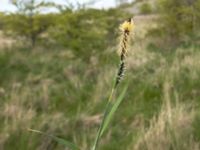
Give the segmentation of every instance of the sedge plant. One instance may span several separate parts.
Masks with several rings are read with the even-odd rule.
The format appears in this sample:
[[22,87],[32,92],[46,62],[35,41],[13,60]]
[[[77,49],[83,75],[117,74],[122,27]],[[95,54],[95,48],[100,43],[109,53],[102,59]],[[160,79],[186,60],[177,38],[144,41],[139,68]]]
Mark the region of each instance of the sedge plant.
[[119,56],[120,54],[120,64],[118,70],[116,78],[115,76],[115,81],[112,88],[108,101],[107,105],[106,106],[104,115],[97,134],[96,137],[92,150],[96,150],[99,142],[100,138],[104,132],[108,125],[113,115],[117,108],[120,104],[125,94],[125,92],[127,88],[127,85],[124,89],[118,99],[114,101],[113,98],[113,96],[116,90],[124,75],[126,66],[126,58],[128,51],[128,47],[130,43],[131,34],[134,28],[134,25],[133,18],[130,18],[120,25],[121,36],[120,41]]
[[[104,114],[97,133],[93,144],[91,150],[97,150],[98,144],[100,140],[101,137],[105,131],[113,116],[118,107],[122,101],[123,99],[128,86],[125,86],[125,87],[122,92],[116,100],[113,100],[113,95],[115,94],[116,90],[124,75],[126,66],[126,57],[128,53],[128,47],[130,43],[131,35],[132,32],[134,28],[134,25],[133,18],[130,18],[122,23],[120,26],[120,30],[121,32],[119,52],[120,58],[120,64],[118,70],[117,75],[114,80],[114,82],[110,95],[108,99],[107,105],[106,105]],[[59,143],[73,150],[82,150],[75,144],[58,137],[52,136],[54,135],[49,135],[43,132],[37,130],[29,129],[28,128],[29,131],[44,135],[49,137],[53,139]]]

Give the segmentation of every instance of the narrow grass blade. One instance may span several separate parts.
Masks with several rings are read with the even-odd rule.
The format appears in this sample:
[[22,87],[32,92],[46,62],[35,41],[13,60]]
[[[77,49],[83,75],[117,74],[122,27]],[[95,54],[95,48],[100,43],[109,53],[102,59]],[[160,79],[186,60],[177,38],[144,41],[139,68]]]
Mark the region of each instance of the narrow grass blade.
[[28,129],[29,131],[43,135],[44,135],[51,138],[60,144],[65,146],[71,149],[72,150],[80,150],[76,145],[70,142],[58,137],[51,135],[45,133],[38,130]]
[[110,105],[112,106],[108,108],[111,110],[108,110],[108,112],[105,118],[104,125],[103,123],[102,129],[100,135],[101,137],[102,135],[105,131],[111,121],[112,118],[117,109],[121,103],[124,97],[127,90],[128,86],[126,85],[119,97],[118,97],[116,101],[115,101]]
[[111,96],[110,97],[107,105],[105,111],[100,127],[96,136],[96,138],[94,144],[92,148],[92,150],[96,150],[99,140],[102,135],[110,122],[115,112],[122,101],[124,97],[126,91],[128,87],[129,86],[125,86],[124,90],[122,92],[116,101],[115,100],[113,104],[113,101],[110,99],[112,99],[112,95],[114,91],[111,92]]
[[91,150],[96,150],[98,144],[101,134],[101,133],[103,126],[104,123],[107,115],[109,112],[111,106],[111,102],[109,101],[106,106],[105,112],[103,116],[102,123],[101,121],[100,127],[97,133],[94,144]]

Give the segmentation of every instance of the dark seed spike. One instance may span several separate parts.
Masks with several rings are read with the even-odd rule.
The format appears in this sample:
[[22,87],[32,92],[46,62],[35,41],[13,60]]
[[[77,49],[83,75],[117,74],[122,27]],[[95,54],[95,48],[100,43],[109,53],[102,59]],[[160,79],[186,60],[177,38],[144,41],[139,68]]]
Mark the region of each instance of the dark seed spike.
[[[121,48],[120,60],[120,64],[117,75],[115,83],[115,89],[117,86],[121,81],[124,75],[126,68],[125,63],[125,59],[127,54],[127,50],[129,39],[130,34],[131,30],[127,27],[128,28],[124,27],[122,31],[123,31],[123,35],[121,36],[123,36],[121,40],[121,44],[120,48]],[[127,21],[130,23],[132,23],[132,18],[129,18]]]
[[125,62],[123,61],[121,61],[120,65],[117,76],[115,86],[116,88],[118,84],[119,84],[122,79],[124,75],[125,69]]

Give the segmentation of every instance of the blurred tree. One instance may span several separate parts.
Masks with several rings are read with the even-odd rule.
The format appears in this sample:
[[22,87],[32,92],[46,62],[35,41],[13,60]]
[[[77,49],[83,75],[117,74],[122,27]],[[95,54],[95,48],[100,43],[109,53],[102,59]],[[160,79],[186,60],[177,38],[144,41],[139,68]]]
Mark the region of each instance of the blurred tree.
[[152,8],[150,4],[146,2],[144,3],[140,6],[140,13],[143,14],[148,14],[152,13]]
[[57,5],[57,7],[60,11],[61,12],[72,10],[78,10],[86,8],[86,7],[94,4],[99,1],[97,0],[92,0],[82,1],[81,4],[79,0],[74,0],[70,2],[69,0],[64,0],[66,3],[66,5]]
[[24,37],[29,39],[31,43],[32,47],[34,47],[39,36],[42,33],[48,29],[48,27],[52,25],[51,15],[48,15],[40,14],[41,10],[48,7],[53,7],[56,5],[53,3],[44,3],[43,1],[29,0],[11,0],[10,2],[17,8],[17,12],[12,14],[7,17],[6,22],[6,31],[12,32],[13,35]]
[[58,43],[72,50],[74,54],[83,57],[87,59],[93,54],[98,53],[99,55],[99,50],[103,51],[109,46],[113,45],[117,34],[116,30],[118,29],[118,26],[121,20],[123,20],[128,16],[127,13],[120,11],[116,9],[105,10],[87,9],[79,9],[81,10],[73,11],[68,11],[64,12],[57,17],[56,22],[56,26],[54,26],[51,30],[49,34],[52,36],[56,43]]
[[48,7],[55,7],[56,5],[55,3],[49,2],[44,2],[44,0],[10,0],[10,3],[14,5],[17,9],[17,13],[25,14],[30,16],[34,16],[32,15],[37,14],[43,10],[41,9],[44,9]]
[[0,12],[0,30],[4,29],[3,28],[4,15],[4,14]]
[[159,30],[156,31],[160,34],[155,34],[163,37],[166,45],[167,40],[171,45],[176,45],[180,43],[181,42],[186,42],[191,39],[193,40],[194,38],[199,36],[200,24],[200,0],[158,0],[157,3],[157,9],[160,14],[160,18],[158,23],[159,25]]

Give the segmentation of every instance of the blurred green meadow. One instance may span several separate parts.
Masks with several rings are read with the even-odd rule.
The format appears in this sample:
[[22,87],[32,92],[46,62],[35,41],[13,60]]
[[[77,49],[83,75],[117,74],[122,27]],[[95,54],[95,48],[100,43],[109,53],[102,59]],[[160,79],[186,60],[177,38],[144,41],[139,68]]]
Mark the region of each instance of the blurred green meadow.
[[[127,59],[128,64],[124,78],[116,93],[115,98],[120,94],[124,86],[128,83],[128,88],[123,101],[116,112],[112,121],[99,143],[98,150],[200,150],[200,29],[200,0],[166,0],[150,1],[135,1],[131,3],[122,4],[115,8],[107,9],[96,9],[84,7],[74,8],[70,5],[65,7],[58,6],[53,3],[44,3],[13,1],[13,5],[18,8],[16,13],[0,13],[0,144],[0,150],[69,150],[47,136],[31,132],[27,129],[35,129],[70,141],[78,145],[81,150],[89,150],[94,141],[112,85],[113,78],[116,74],[119,63],[119,57],[117,53],[119,46],[119,25],[128,18],[134,16],[135,26]],[[45,8],[54,7],[58,9],[60,13],[39,13],[40,7]]]

